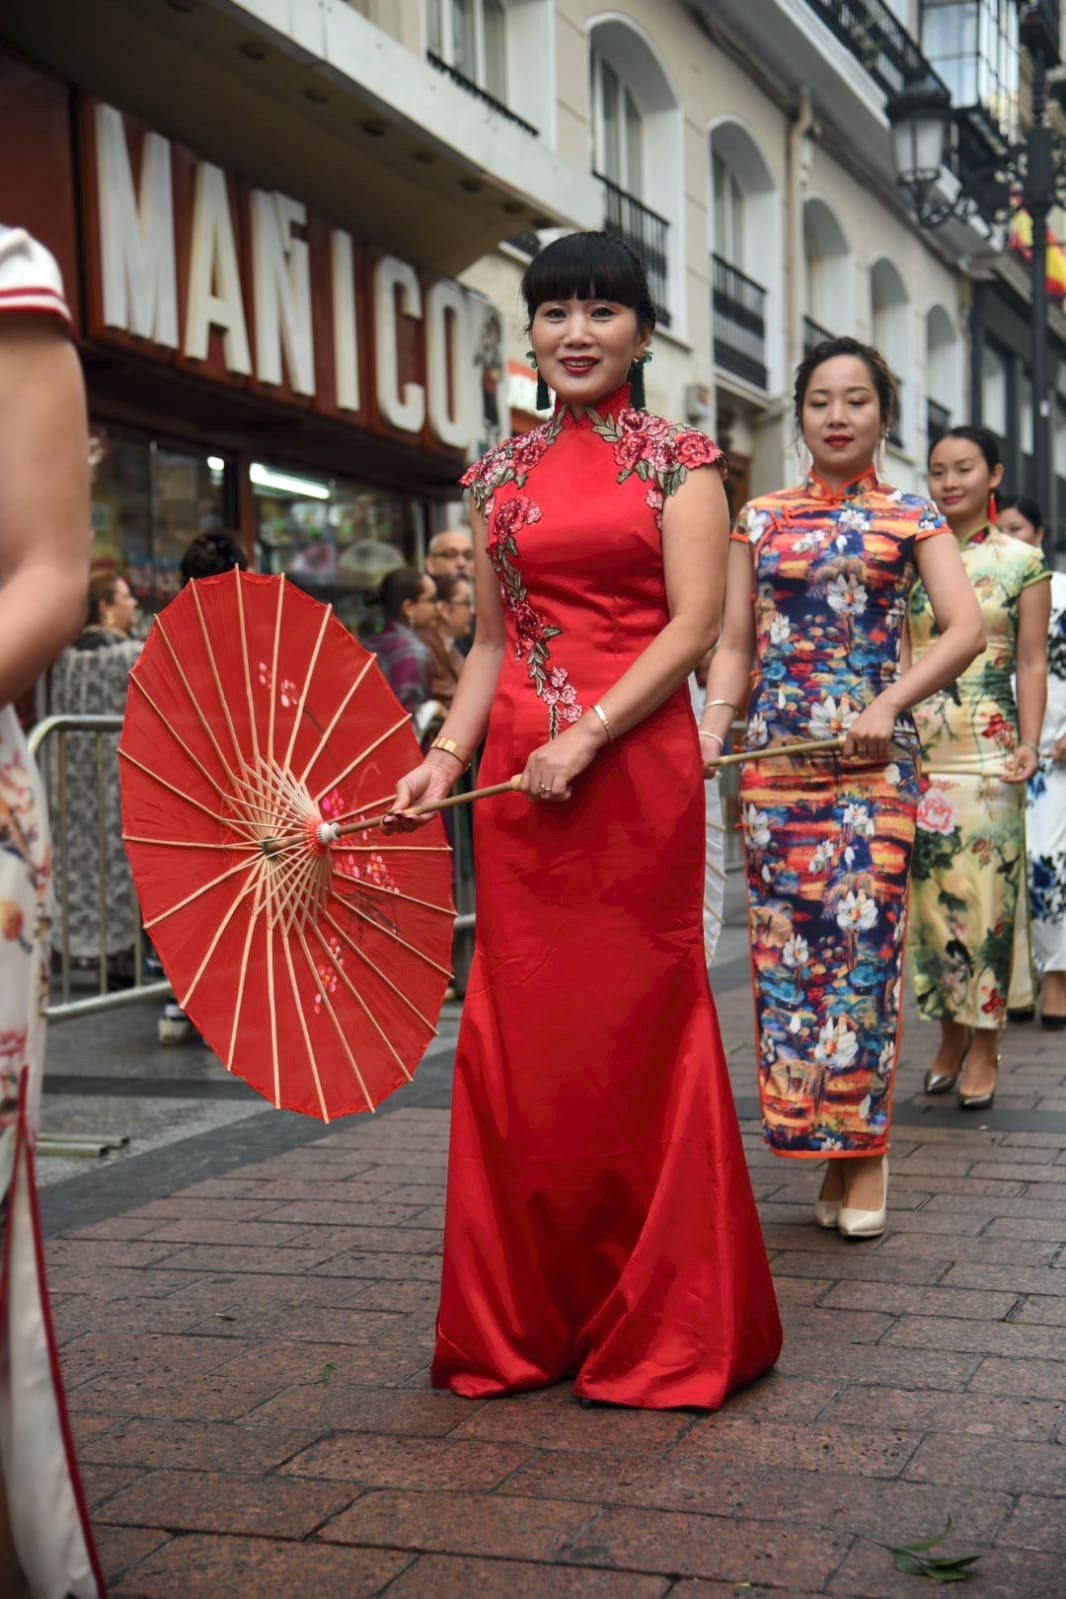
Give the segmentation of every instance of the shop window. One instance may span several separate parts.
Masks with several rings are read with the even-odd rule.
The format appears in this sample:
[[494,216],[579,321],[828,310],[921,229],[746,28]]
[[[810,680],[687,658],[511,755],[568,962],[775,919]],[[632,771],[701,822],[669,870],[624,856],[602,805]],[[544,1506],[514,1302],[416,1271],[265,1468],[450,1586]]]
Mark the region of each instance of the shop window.
[[421,502],[404,495],[342,479],[256,462],[249,467],[257,514],[258,567],[262,572],[284,573],[310,594],[334,606],[341,621],[353,632],[364,636],[376,627],[375,594],[385,573],[411,559],[421,546],[424,510]]
[[123,570],[143,611],[150,614],[164,607],[177,593],[181,585],[180,562],[187,546],[198,533],[225,526],[225,462],[220,458],[176,448],[156,441],[99,427],[93,429],[93,476],[92,497],[93,565],[96,570]]

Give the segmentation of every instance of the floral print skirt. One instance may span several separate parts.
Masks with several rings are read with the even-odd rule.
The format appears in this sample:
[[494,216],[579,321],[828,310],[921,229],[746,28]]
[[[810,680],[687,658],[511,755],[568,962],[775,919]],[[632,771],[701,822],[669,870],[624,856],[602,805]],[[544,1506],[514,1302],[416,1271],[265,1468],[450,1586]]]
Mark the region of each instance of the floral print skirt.
[[[919,806],[912,878],[912,909],[909,956],[916,1000],[924,1018],[955,1021],[974,1028],[1002,1028],[1006,1025],[1019,897],[1025,874],[1024,786],[1008,784],[996,776],[934,774]],[[1017,984],[1010,1003],[1022,1004]]]
[[912,757],[902,754],[888,766],[862,766],[826,758],[805,763],[781,759],[748,766],[740,787],[747,854],[749,921],[759,1056],[759,1085],[764,1137],[776,1154],[804,1158],[879,1156],[887,1149],[901,1015],[901,968],[910,864],[918,799],[917,771]]
[[1034,954],[1039,972],[1066,971],[1066,766],[1045,756],[1038,772],[1029,785],[1028,824],[1029,884]]
[[78,1479],[51,1328],[36,1199],[34,1157],[44,1055],[51,878],[51,857],[41,785],[11,707],[0,708],[0,1258],[0,1474],[17,1557],[31,1594],[100,1599],[104,1590]]

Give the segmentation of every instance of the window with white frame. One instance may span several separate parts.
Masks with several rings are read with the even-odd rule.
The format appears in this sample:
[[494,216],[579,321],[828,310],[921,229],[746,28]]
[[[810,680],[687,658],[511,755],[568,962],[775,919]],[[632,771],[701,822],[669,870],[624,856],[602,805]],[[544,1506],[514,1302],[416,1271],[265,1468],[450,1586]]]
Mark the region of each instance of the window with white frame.
[[640,200],[644,189],[644,147],[642,117],[633,92],[603,55],[594,49],[590,52],[594,163],[595,171],[628,194]]
[[1002,439],[1007,437],[1009,411],[1007,362],[1000,350],[990,341],[986,341],[983,355],[981,384],[982,406],[982,422]]
[[506,21],[503,0],[426,0],[427,42],[428,51],[465,79],[503,104],[507,103]]
[[719,257],[742,272],[746,268],[745,237],[745,197],[744,190],[735,172],[718,151],[712,153],[712,176],[714,211],[714,230],[715,252]]
[[1020,74],[1019,31],[1019,9],[1016,0],[922,0],[921,50],[950,89],[954,103],[960,107],[983,107],[1007,136],[1017,135]]

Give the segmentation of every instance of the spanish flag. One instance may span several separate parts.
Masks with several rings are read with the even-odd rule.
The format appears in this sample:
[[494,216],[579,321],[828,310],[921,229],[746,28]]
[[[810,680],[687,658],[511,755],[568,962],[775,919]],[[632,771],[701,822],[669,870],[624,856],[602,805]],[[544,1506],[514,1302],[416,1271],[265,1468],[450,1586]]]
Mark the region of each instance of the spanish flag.
[[[1047,251],[1046,284],[1049,297],[1059,300],[1066,299],[1066,251],[1048,226],[1047,231]],[[1033,225],[1031,216],[1024,210],[1019,210],[1014,215],[1011,228],[1010,248],[1018,252],[1029,262],[1032,258]]]

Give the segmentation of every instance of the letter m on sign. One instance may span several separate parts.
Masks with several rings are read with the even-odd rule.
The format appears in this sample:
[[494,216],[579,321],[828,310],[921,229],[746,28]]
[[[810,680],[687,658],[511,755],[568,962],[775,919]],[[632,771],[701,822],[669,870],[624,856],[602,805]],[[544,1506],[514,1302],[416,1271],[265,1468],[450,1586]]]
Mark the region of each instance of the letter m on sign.
[[122,114],[100,103],[95,108],[95,136],[100,222],[103,318],[106,324],[172,349],[178,346],[177,291],[170,148],[168,140],[150,131],[143,138],[139,192],[135,186]]

